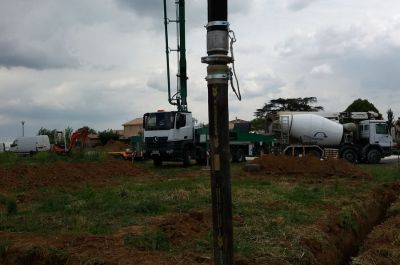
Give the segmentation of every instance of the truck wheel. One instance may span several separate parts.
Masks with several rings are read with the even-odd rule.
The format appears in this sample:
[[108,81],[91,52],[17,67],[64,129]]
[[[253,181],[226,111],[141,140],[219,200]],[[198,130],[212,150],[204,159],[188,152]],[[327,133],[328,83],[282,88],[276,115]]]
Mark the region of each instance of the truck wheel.
[[162,161],[161,157],[154,157],[153,160],[153,165],[156,167],[161,167],[162,165]]
[[355,163],[357,158],[357,156],[356,152],[352,149],[348,148],[350,149],[345,149],[342,153],[342,158],[346,160],[351,163]]
[[379,163],[381,159],[381,155],[379,151],[375,149],[370,149],[372,150],[369,150],[367,154],[367,158],[368,162],[373,164],[377,164]]
[[186,147],[183,151],[183,166],[185,167],[189,167],[191,164],[191,159],[190,150],[187,148]]
[[235,161],[239,162],[240,163],[245,161],[245,157],[243,149],[239,148],[238,148],[235,153]]

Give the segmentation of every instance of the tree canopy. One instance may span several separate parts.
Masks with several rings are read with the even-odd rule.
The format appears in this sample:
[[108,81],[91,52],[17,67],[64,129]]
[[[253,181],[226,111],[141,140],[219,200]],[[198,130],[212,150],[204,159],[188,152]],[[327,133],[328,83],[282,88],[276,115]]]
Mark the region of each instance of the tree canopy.
[[379,113],[378,109],[370,102],[366,99],[363,99],[359,98],[355,100],[346,108],[345,112],[364,112],[373,111],[377,113]]
[[313,103],[317,103],[317,97],[305,97],[303,98],[284,98],[272,99],[261,108],[256,110],[254,114],[257,118],[265,117],[268,113],[272,112],[281,111],[299,111],[312,112],[319,111],[325,109],[321,106],[312,106]]

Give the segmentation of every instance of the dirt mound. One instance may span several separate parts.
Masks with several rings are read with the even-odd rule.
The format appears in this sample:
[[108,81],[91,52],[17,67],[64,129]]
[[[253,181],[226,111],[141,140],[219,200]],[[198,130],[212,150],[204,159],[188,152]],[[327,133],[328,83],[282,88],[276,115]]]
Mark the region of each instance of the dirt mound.
[[333,176],[359,178],[369,178],[370,176],[358,167],[342,159],[335,159],[321,160],[313,156],[298,157],[286,156],[264,155],[250,162],[252,164],[260,165],[261,172],[272,175],[294,175],[297,177],[328,177]]
[[166,233],[171,244],[176,245],[181,245],[185,243],[189,243],[201,238],[205,233],[211,229],[211,213],[206,214],[200,211],[192,211],[187,214],[174,214],[169,216],[162,222],[160,226],[162,230]]
[[46,164],[28,165],[26,164],[14,166],[0,166],[0,191],[14,191],[21,188],[26,189],[45,187],[64,186],[70,186],[74,187],[89,184],[96,186],[102,186],[118,182],[117,177],[139,177],[151,174],[146,170],[127,161],[123,161],[112,159],[108,159],[100,162],[92,162],[88,161],[82,162],[71,162],[59,161],[52,164]]

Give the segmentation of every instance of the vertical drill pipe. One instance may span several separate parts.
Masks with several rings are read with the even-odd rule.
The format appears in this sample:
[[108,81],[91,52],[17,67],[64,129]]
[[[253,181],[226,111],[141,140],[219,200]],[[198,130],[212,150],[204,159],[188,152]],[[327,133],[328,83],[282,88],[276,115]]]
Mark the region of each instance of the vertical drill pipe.
[[[213,75],[223,72],[228,71],[227,62],[221,61],[210,63],[207,69],[208,76],[212,77],[208,81],[208,99],[209,121],[210,146],[211,150],[211,184],[212,202],[213,224],[213,239],[214,259],[215,265],[233,265],[233,239],[232,214],[231,181],[229,156],[230,158],[228,121],[229,117],[228,108],[228,79],[213,80]],[[227,21],[227,0],[208,0],[208,22],[221,21]],[[224,30],[228,31],[228,27],[210,27],[207,34],[212,34],[214,30]],[[217,52],[208,50],[208,56],[213,55],[226,55],[226,52]]]

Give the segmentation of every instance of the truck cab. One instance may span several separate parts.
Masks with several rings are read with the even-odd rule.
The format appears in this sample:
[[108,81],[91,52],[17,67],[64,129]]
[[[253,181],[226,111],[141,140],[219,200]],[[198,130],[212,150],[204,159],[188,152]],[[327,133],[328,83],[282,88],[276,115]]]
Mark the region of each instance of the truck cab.
[[145,152],[145,156],[153,159],[154,165],[158,166],[162,165],[162,161],[183,161],[184,165],[189,165],[194,148],[194,126],[191,112],[172,111],[168,112],[162,111],[157,111],[159,112],[146,113],[143,118]]
[[392,152],[393,140],[389,132],[388,128],[387,123],[381,120],[364,120],[359,123],[359,128],[360,138],[361,142],[365,142],[366,144],[362,150],[362,155],[363,159],[371,163],[378,163],[382,157],[389,156]]

